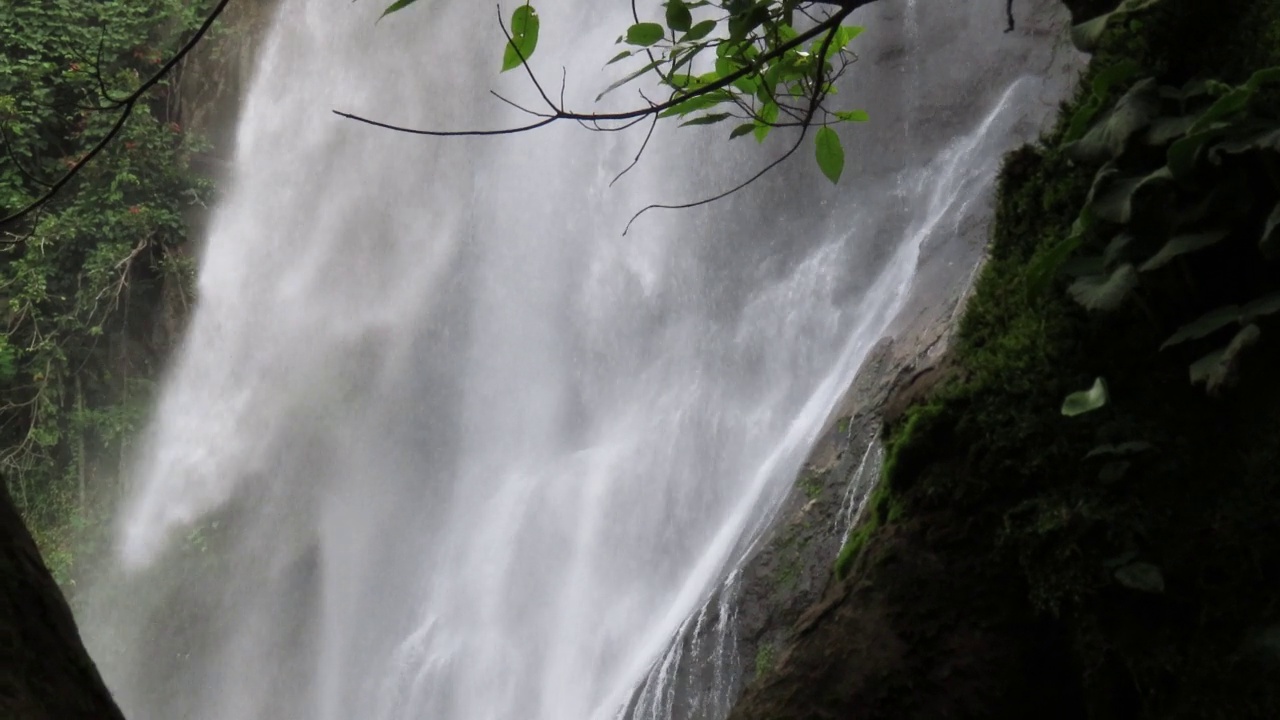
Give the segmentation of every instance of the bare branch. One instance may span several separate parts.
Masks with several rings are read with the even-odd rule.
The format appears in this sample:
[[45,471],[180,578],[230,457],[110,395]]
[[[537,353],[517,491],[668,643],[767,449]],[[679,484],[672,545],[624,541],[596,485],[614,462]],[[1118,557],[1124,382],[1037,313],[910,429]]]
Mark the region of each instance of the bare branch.
[[658,117],[655,115],[643,142],[632,162],[623,170],[608,184],[610,188],[620,179],[638,164],[650,141],[657,124]]
[[804,128],[793,146],[784,154],[744,181],[730,189],[711,197],[688,203],[680,204],[651,204],[636,212],[628,222],[622,234],[625,236],[636,219],[649,210],[658,209],[688,209],[713,203],[737,192],[752,184],[793,155],[802,143],[808,128]]
[[345,118],[384,129],[410,134],[441,137],[492,136],[516,134],[533,130],[550,124],[562,118],[558,115],[547,117],[538,122],[527,125],[495,130],[445,131],[433,131],[403,127],[377,121],[352,114],[334,110],[333,113]]

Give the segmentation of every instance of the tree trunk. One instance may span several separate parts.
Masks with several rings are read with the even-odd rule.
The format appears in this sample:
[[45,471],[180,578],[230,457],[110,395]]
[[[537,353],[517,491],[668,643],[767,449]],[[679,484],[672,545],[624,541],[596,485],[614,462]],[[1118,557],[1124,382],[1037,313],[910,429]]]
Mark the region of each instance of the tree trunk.
[[44,564],[33,540],[15,507],[4,483],[0,482],[0,718],[7,720],[124,720],[83,645],[67,602]]

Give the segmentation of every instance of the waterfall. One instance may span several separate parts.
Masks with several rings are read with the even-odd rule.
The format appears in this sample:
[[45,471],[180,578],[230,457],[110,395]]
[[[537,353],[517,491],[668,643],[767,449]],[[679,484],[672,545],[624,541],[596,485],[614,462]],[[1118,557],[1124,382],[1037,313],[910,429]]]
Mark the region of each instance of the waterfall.
[[[389,133],[337,118],[333,107],[422,128],[494,128],[517,123],[520,113],[485,93],[491,87],[523,103],[537,98],[519,72],[497,76],[502,40],[493,6],[457,0],[424,1],[378,24],[376,1],[283,0],[239,120],[234,169],[212,218],[200,260],[198,308],[167,377],[121,511],[119,566],[91,596],[81,618],[89,644],[127,715],[135,720],[609,720],[628,704],[656,666],[679,664],[670,641],[684,627],[727,622],[727,606],[705,616],[713,594],[785,492],[840,394],[912,292],[917,266],[967,218],[980,214],[1001,154],[1037,132],[1056,92],[1050,34],[1002,34],[1001,14],[984,3],[942,4],[913,13],[907,70],[899,72],[908,33],[895,0],[854,14],[868,28],[839,99],[870,111],[872,123],[842,128],[848,160],[842,185],[833,188],[805,156],[732,198],[701,209],[646,214],[622,237],[631,214],[648,203],[687,200],[729,186],[785,149],[781,130],[761,147],[718,128],[659,129],[639,166],[610,189],[609,182],[634,156],[643,137],[555,125],[524,136],[438,140]],[[557,81],[566,66],[568,104],[585,108],[614,75],[598,72],[630,17],[629,3],[543,0],[536,71]],[[728,669],[717,666],[706,707],[727,708]]]

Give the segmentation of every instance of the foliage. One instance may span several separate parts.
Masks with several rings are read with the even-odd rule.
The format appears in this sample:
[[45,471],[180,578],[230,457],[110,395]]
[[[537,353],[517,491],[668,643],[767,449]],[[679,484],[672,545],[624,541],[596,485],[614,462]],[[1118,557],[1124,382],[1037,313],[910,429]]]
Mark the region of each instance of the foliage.
[[[89,524],[87,502],[101,493],[138,422],[149,391],[155,340],[147,334],[163,285],[186,282],[175,249],[186,240],[187,212],[205,202],[211,188],[188,168],[188,157],[202,145],[180,126],[174,94],[181,73],[161,82],[134,112],[116,140],[49,205],[6,230],[0,250],[0,293],[6,330],[0,348],[0,468],[60,582],[69,581],[69,545],[77,528]],[[5,152],[0,158],[0,209],[11,212],[35,199],[113,125],[118,115],[101,111],[156,70],[188,31],[202,20],[203,5],[179,0],[115,0],[99,3],[58,0],[47,3],[8,3],[0,8],[0,122]]]
[[[1101,164],[1075,226],[1071,247],[1100,247],[1102,252],[1065,261],[1065,254],[1053,258],[1076,277],[1067,290],[1087,310],[1114,311],[1130,300],[1171,304],[1162,293],[1185,298],[1194,292],[1191,263],[1201,254],[1224,251],[1223,243],[1242,243],[1257,248],[1259,262],[1277,258],[1275,218],[1280,217],[1280,121],[1260,115],[1256,100],[1269,85],[1280,84],[1280,67],[1259,70],[1238,87],[1213,80],[1196,80],[1179,87],[1162,86],[1153,77],[1135,83],[1096,124],[1063,146],[1068,158],[1084,164]],[[1243,352],[1256,343],[1261,331],[1255,323],[1280,310],[1280,293],[1259,291],[1256,295],[1202,312],[1183,315],[1182,325],[1161,345],[1161,350],[1233,330],[1224,343],[1191,364],[1191,380],[1214,394],[1230,383]]]
[[[839,24],[853,9],[867,2],[823,3],[798,0],[665,0],[659,21],[637,19],[616,41],[625,47],[606,63],[638,63],[598,95],[597,100],[641,78],[655,81],[668,94],[661,103],[644,100],[648,105],[632,112],[592,115],[569,112],[550,103],[553,115],[530,113],[545,120],[570,119],[591,123],[604,120],[677,119],[687,126],[737,122],[729,134],[730,139],[751,135],[762,144],[775,127],[819,128],[814,137],[814,158],[822,173],[835,184],[842,175],[846,155],[833,126],[843,122],[865,122],[869,117],[864,110],[828,108],[837,81],[856,57],[849,46],[862,31],[862,27]],[[503,28],[507,38],[502,55],[501,71],[527,66],[537,47],[541,19],[529,3],[517,7]],[[398,0],[387,7],[381,17],[406,9],[417,0]],[[821,17],[816,13],[823,4],[840,8]],[[540,127],[543,122],[511,132]],[[441,135],[468,133],[426,132]]]
[[[1280,623],[1280,548],[1273,521],[1280,509],[1280,386],[1273,369],[1280,358],[1270,299],[1280,288],[1276,259],[1266,251],[1280,194],[1270,167],[1277,153],[1264,140],[1280,120],[1280,92],[1257,72],[1280,64],[1280,4],[1264,0],[1225,4],[1162,0],[1109,17],[1095,38],[1097,50],[1077,96],[1042,143],[1013,152],[1002,171],[991,252],[963,317],[952,358],[956,375],[889,432],[883,491],[907,528],[924,525],[941,540],[929,546],[951,563],[989,569],[979,593],[1023,598],[1047,649],[1065,641],[1067,657],[1039,658],[1067,669],[1061,678],[1088,717],[1276,717],[1280,711],[1269,631]],[[1067,418],[1060,410],[1065,395],[1088,386],[1105,376],[1109,401],[1091,412]],[[883,513],[873,514],[842,554],[837,573],[849,573],[855,554],[886,536]],[[1185,155],[1190,161],[1173,172],[1171,148],[1195,134],[1212,131]],[[1214,398],[1185,382],[1191,377],[1219,389]]]

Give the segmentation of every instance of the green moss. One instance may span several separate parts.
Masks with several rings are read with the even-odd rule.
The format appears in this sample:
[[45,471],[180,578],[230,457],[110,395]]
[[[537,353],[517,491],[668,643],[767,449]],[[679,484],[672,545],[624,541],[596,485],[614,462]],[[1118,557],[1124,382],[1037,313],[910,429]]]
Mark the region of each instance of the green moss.
[[762,677],[772,671],[775,661],[775,647],[770,643],[766,642],[762,642],[758,648],[755,659],[755,674],[757,678]]
[[801,487],[808,499],[814,500],[821,496],[824,488],[824,482],[826,478],[826,473],[810,473],[803,476],[800,482]]
[[838,580],[844,580],[848,575],[856,558],[879,527],[879,523],[872,518],[861,524],[851,532],[841,549],[836,560],[834,572]]

